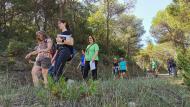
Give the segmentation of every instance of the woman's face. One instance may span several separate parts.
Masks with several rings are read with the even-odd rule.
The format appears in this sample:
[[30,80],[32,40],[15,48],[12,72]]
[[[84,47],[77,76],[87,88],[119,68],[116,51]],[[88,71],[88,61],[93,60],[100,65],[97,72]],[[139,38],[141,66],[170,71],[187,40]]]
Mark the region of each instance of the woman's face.
[[94,42],[92,37],[90,36],[88,37],[89,43],[93,43]]
[[60,30],[61,30],[65,28],[65,23],[63,23],[59,21],[58,22],[58,26]]
[[37,36],[37,40],[40,42],[43,41],[44,38],[42,37],[44,36],[39,33],[37,33],[36,38]]

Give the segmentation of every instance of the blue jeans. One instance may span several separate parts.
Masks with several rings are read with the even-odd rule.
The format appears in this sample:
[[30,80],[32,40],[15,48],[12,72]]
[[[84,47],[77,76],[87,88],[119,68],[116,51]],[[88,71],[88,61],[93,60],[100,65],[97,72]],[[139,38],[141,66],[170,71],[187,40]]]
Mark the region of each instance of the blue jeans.
[[177,76],[177,72],[175,67],[171,67],[171,72],[175,75],[173,76]]
[[168,67],[169,76],[170,75],[172,74],[171,67]]
[[61,48],[58,52],[58,53],[55,58],[55,65],[50,67],[48,73],[49,71],[49,73],[53,78],[55,81],[58,81],[63,74],[64,70],[63,72],[63,69],[68,59],[70,58],[71,54],[70,49],[66,47]]

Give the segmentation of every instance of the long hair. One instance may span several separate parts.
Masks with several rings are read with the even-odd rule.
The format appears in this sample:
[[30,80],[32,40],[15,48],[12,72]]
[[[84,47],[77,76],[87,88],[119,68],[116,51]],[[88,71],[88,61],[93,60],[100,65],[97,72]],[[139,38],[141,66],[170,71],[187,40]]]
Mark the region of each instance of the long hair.
[[60,23],[65,23],[65,26],[68,31],[70,31],[70,28],[68,22],[62,19],[58,21],[62,22]]
[[[93,41],[94,44],[96,41],[94,36],[90,35],[89,34],[88,38],[91,37],[92,37]],[[88,42],[89,44],[89,39],[87,40]]]
[[[46,39],[48,38],[48,37],[45,32],[46,31],[37,31],[36,34],[36,40],[39,41],[37,42],[42,41]],[[42,36],[42,40],[41,39],[39,36],[39,34]]]

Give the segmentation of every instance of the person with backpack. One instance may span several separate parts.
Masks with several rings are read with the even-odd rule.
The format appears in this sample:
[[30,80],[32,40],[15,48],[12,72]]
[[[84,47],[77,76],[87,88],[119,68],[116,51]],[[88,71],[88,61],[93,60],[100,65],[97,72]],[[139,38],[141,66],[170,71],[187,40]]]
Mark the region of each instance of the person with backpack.
[[48,79],[48,69],[51,65],[51,60],[52,56],[51,54],[52,42],[51,38],[46,35],[44,31],[39,31],[37,32],[36,33],[36,39],[38,43],[38,46],[37,46],[35,51],[33,51],[26,55],[25,59],[30,59],[32,55],[37,55],[36,60],[32,69],[32,77],[34,85],[35,86],[39,86],[39,75],[42,74],[45,87],[47,87],[48,82],[47,77]]
[[58,81],[61,77],[63,74],[63,69],[67,61],[71,60],[73,56],[74,52],[73,50],[74,40],[72,37],[68,23],[64,20],[59,20],[58,22],[58,26],[61,31],[61,33],[57,35],[56,39],[57,45],[57,49],[55,54],[51,62],[53,63],[51,69],[49,69],[49,74],[51,74],[52,78],[53,76],[54,81]]
[[90,69],[92,72],[92,76],[93,80],[97,80],[97,67],[99,59],[98,55],[99,51],[99,47],[97,43],[95,42],[95,38],[93,36],[89,36],[88,39],[89,44],[86,49],[85,56],[85,64],[83,77],[86,81],[88,77],[88,73]]
[[167,67],[169,75],[172,75],[171,64],[172,66],[171,59],[170,57],[167,61]]
[[172,58],[170,58],[170,67],[171,71],[174,75],[174,77],[178,77],[177,76],[176,63],[174,59]]

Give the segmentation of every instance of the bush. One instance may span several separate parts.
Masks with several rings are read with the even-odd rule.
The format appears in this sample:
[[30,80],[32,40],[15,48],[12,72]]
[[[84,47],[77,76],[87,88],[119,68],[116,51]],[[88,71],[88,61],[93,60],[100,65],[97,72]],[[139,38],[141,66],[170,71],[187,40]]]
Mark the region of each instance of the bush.
[[190,50],[188,50],[185,52],[179,51],[177,57],[177,61],[178,67],[182,70],[183,76],[183,80],[186,85],[190,86]]
[[79,100],[88,96],[92,96],[96,94],[97,90],[98,81],[97,83],[97,81],[93,81],[91,80],[86,83],[87,82],[79,83],[76,82],[72,83],[67,83],[64,78],[62,78],[57,82],[56,83],[52,80],[53,79],[49,77],[48,82],[49,84],[48,89],[53,96],[63,100],[69,100],[74,101]]
[[4,51],[5,51],[6,48],[8,44],[7,34],[2,32],[0,32],[0,36],[1,34],[0,39],[0,53]]
[[24,53],[27,49],[27,44],[19,41],[12,40],[10,41],[9,42],[7,49],[8,54],[12,56],[20,56],[24,54]]

